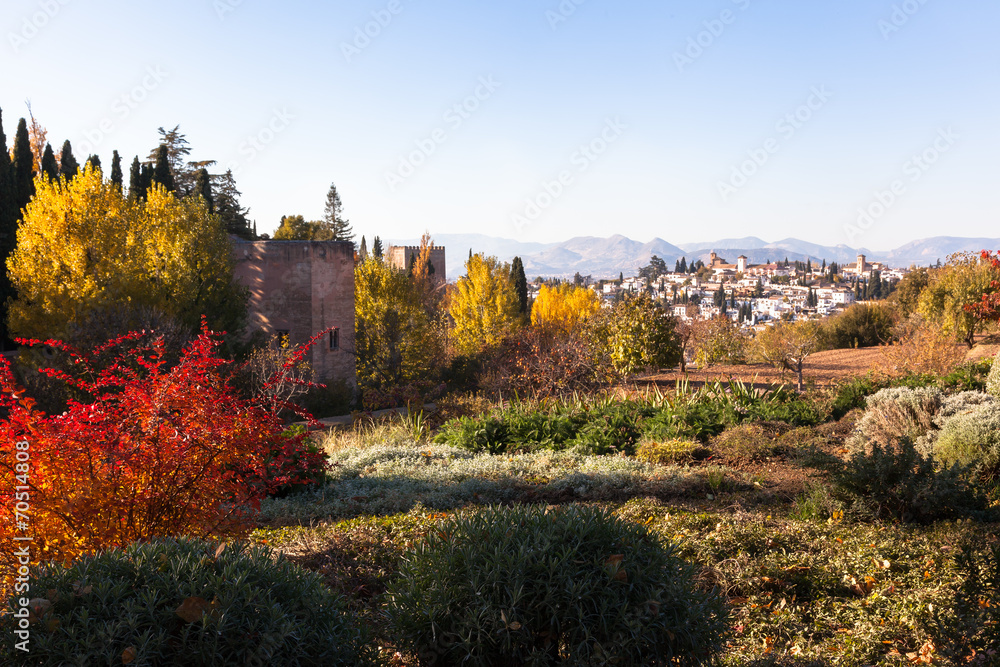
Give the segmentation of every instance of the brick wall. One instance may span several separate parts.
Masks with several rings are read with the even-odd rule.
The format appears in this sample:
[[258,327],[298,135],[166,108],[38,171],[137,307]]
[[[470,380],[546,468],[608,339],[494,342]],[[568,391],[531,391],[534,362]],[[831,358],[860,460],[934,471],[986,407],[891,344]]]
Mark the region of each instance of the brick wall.
[[234,240],[235,279],[250,289],[248,330],[262,329],[269,335],[280,331],[287,332],[291,343],[295,345],[303,343],[316,333],[330,326],[339,328],[336,349],[331,349],[330,335],[326,336],[314,346],[308,358],[319,381],[341,379],[356,387],[354,346],[355,328],[353,243],[347,242],[325,241],[249,241]]

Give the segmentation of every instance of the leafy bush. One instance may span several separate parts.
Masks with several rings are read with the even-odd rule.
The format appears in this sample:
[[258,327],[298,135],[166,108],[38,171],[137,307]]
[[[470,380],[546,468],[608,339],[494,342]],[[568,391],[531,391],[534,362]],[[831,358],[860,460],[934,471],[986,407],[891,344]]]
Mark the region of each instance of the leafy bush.
[[850,451],[865,451],[872,445],[876,443],[889,448],[900,441],[914,442],[934,427],[934,418],[941,406],[943,396],[940,390],[928,387],[920,388],[895,387],[881,390],[867,399],[867,409],[855,426],[855,430],[846,443]]
[[824,323],[821,333],[822,344],[825,349],[840,349],[878,346],[893,339],[893,320],[888,308],[882,305],[858,303],[847,308],[844,312],[831,318]]
[[938,385],[942,390],[963,392],[970,391],[986,391],[987,383],[992,367],[992,360],[988,358],[965,363],[960,365],[950,372],[942,376],[938,381]]
[[980,476],[987,478],[994,478],[1000,475],[1000,402],[990,401],[952,416],[944,422],[934,447],[934,456],[946,465],[956,464],[973,467]]
[[624,664],[703,664],[721,647],[727,628],[727,613],[722,597],[696,589],[694,568],[675,556],[675,547],[663,544],[644,528],[594,508],[576,507],[552,511],[535,505],[494,508],[445,520],[402,562],[399,580],[389,586],[387,614],[398,637],[416,652],[422,664],[483,666],[487,665]]
[[635,458],[646,463],[663,465],[679,463],[704,458],[709,455],[710,451],[699,443],[693,441],[679,440],[670,440],[663,442],[648,441],[640,444],[636,450]]
[[[227,362],[215,356],[219,338],[205,329],[184,351],[179,363],[168,371],[163,368],[159,342],[147,349],[131,348],[120,354],[116,363],[84,380],[52,372],[93,398],[91,402],[73,402],[65,413],[51,416],[39,412],[14,384],[7,363],[0,360],[0,404],[8,412],[0,424],[0,487],[29,486],[20,499],[8,493],[2,501],[4,512],[13,517],[16,501],[31,501],[31,527],[42,559],[66,561],[85,551],[118,547],[159,536],[237,534],[246,528],[253,509],[269,490],[304,481],[302,476],[324,464],[324,455],[305,451],[302,434],[286,434],[276,411],[238,398],[228,386],[223,372]],[[67,349],[81,369],[91,369],[91,356]],[[13,520],[0,524],[0,537],[9,541],[15,528]],[[115,340],[104,346],[111,349],[121,341]],[[0,560],[11,559],[10,550]]]
[[[31,622],[29,654],[12,648],[18,620],[10,613],[0,616],[0,626],[8,639],[0,644],[0,661],[4,664],[125,664],[144,666],[173,664],[196,665],[358,665],[362,636],[343,611],[341,601],[324,586],[319,575],[299,568],[260,546],[220,545],[185,539],[157,541],[82,557],[67,569],[60,565],[42,567],[31,574]],[[11,613],[23,608],[14,598],[6,605]]]
[[1000,352],[993,360],[990,371],[985,386],[985,391],[991,395],[1000,398],[1000,361]]
[[854,453],[845,465],[833,475],[834,486],[840,497],[861,514],[878,518],[926,523],[937,520],[981,515],[987,508],[986,498],[977,487],[969,482],[967,468],[955,465],[936,472],[933,459],[921,456],[910,441],[902,440],[895,446],[873,443],[870,454],[859,451]]
[[779,437],[789,429],[781,424],[748,423],[737,425],[724,431],[713,439],[711,444],[713,452],[721,456],[729,463],[743,463],[764,461],[772,457],[786,455],[791,449]]

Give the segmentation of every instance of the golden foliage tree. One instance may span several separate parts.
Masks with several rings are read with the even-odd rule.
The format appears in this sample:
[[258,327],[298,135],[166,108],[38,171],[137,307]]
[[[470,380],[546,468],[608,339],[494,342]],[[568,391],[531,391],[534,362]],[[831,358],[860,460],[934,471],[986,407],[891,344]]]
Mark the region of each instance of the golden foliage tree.
[[933,272],[926,287],[920,294],[918,306],[919,313],[930,322],[941,327],[943,331],[966,343],[969,348],[973,347],[975,334],[985,328],[986,322],[976,317],[975,313],[967,309],[967,305],[980,302],[984,296],[994,290],[993,283],[1000,273],[990,262],[972,253],[958,253],[948,257],[948,262],[944,267]]
[[519,326],[520,321],[517,295],[510,279],[510,268],[494,257],[487,257],[480,253],[471,256],[466,263],[466,275],[458,281],[451,299],[450,313],[454,321],[454,340],[456,348],[460,353],[471,354],[496,345],[507,335]]
[[30,338],[72,338],[94,312],[121,308],[123,303],[134,309],[154,309],[195,332],[204,314],[213,328],[233,330],[242,324],[246,307],[245,290],[234,285],[231,247],[225,229],[200,198],[177,199],[163,188],[151,188],[147,201],[128,201],[115,185],[89,166],[72,181],[35,179],[36,195],[28,205],[17,238],[17,248],[8,261],[8,268],[19,297],[10,308],[10,328],[15,335]]
[[359,381],[364,387],[383,388],[411,382],[425,378],[439,359],[442,347],[441,338],[431,319],[419,300],[413,283],[405,272],[394,268],[377,258],[371,257],[355,267],[355,287],[357,372]]
[[445,283],[445,277],[437,273],[439,267],[434,267],[430,257],[434,243],[427,231],[421,237],[419,249],[411,268],[411,276],[416,295],[432,317],[440,309],[443,293],[441,288]]
[[553,288],[543,285],[531,308],[531,324],[543,330],[558,334],[567,335],[600,309],[600,299],[594,291],[584,287],[564,283]]

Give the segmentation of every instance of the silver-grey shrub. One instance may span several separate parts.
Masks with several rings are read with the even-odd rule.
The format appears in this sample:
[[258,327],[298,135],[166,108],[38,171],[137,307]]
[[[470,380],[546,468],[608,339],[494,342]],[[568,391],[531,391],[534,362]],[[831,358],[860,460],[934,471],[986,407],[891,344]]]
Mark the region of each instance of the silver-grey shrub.
[[945,395],[938,389],[933,387],[910,388],[906,387],[896,387],[881,390],[867,399],[865,413],[859,420],[852,435],[848,438],[847,445],[850,452],[870,452],[873,444],[877,443],[884,447],[895,448],[902,439],[913,443],[935,427],[934,419],[941,407]]
[[988,378],[987,376],[986,389],[987,393],[995,397],[1000,398],[1000,362],[1000,352],[994,358]]
[[946,466],[956,463],[973,467],[982,478],[995,478],[1000,472],[1000,402],[993,401],[985,403],[955,415],[946,420],[943,425],[934,447],[935,458]]

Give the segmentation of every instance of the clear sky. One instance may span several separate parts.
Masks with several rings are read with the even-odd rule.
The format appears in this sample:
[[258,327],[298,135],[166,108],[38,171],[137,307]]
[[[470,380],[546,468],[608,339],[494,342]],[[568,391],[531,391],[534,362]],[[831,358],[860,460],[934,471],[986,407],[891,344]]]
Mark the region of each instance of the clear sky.
[[754,235],[770,241],[792,236],[815,242],[887,249],[930,235],[1000,237],[997,158],[1000,153],[1000,4],[993,0],[714,0],[697,2],[634,0],[377,0],[326,2],[243,0],[131,0],[6,0],[0,27],[0,105],[9,142],[28,99],[56,149],[68,137],[80,162],[93,151],[108,165],[112,151],[145,157],[157,143],[157,128],[179,125],[193,147],[192,159],[214,159],[232,168],[260,232],[274,231],[283,213],[320,218],[328,185],[335,181],[356,233],[410,239],[421,234],[477,232],[529,241],[559,241],[573,236],[622,234],[641,241],[659,237],[675,243]]

